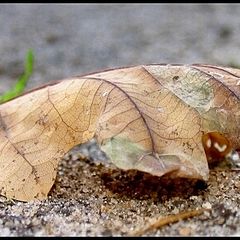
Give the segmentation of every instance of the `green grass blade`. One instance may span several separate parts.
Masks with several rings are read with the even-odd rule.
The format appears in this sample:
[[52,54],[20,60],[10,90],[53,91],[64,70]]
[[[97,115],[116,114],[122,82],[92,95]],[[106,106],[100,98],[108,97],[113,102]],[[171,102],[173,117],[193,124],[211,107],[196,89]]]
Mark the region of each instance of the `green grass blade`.
[[2,103],[11,99],[21,94],[24,90],[31,75],[33,71],[34,61],[34,54],[32,49],[29,49],[25,57],[24,72],[19,78],[17,82],[12,89],[0,96],[0,103]]

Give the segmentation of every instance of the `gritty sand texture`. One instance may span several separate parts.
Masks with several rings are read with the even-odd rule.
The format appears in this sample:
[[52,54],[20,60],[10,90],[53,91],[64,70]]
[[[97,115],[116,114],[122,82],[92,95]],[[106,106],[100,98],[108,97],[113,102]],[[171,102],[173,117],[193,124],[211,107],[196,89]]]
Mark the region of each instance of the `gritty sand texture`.
[[[208,5],[190,4],[106,4],[102,5],[94,4],[40,4],[0,4],[0,93],[5,92],[22,72],[24,55],[29,48],[33,48],[36,56],[36,63],[34,73],[27,88],[29,89],[54,80],[113,67],[151,63],[206,63],[236,66],[240,64],[239,26],[240,4],[212,4]],[[158,217],[190,210],[205,208],[210,210],[198,216],[164,226],[144,234],[150,236],[240,236],[240,190],[239,171],[218,167],[211,170],[209,179],[206,183],[194,180],[159,178],[133,171],[126,172],[106,166],[100,163],[96,164],[96,160],[104,160],[104,156],[97,148],[93,141],[85,146],[75,149],[65,156],[59,167],[56,181],[47,200],[26,203],[15,201],[7,201],[4,197],[0,197],[0,236],[129,236],[134,230],[142,228]],[[88,159],[79,160],[84,154]]]

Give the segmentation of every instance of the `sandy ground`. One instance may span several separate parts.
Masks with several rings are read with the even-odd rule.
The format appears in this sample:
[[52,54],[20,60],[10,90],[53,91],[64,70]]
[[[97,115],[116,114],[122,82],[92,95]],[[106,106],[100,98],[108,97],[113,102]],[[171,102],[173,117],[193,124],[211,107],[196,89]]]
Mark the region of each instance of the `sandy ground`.
[[[36,58],[35,70],[27,89],[29,89],[53,80],[100,70],[106,68],[151,63],[206,63],[236,66],[240,65],[240,34],[239,27],[240,5],[213,4],[209,5],[187,4],[124,4],[120,5],[74,4],[50,5],[24,4],[0,4],[0,93],[5,92],[22,72],[24,55],[30,47],[34,50]],[[240,236],[240,190],[239,171],[222,168],[211,169],[209,181],[205,183],[197,181],[180,179],[176,180],[162,179],[138,172],[125,172],[108,168],[91,160],[78,160],[79,152],[75,149],[63,159],[60,165],[56,182],[51,191],[47,200],[25,203],[0,199],[0,236],[129,236],[135,230],[144,227],[157,217],[202,208],[210,209],[201,215],[146,232],[145,235],[161,236]],[[99,159],[103,157],[91,143],[86,147],[81,147],[84,153],[94,159]]]

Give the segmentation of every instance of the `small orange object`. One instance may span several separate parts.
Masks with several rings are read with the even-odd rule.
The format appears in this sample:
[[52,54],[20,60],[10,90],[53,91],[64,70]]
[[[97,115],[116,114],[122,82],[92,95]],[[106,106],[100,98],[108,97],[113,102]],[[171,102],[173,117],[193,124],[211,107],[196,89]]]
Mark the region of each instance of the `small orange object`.
[[209,163],[210,162],[211,163],[222,159],[226,157],[232,150],[232,146],[228,139],[222,134],[218,132],[210,132],[205,134],[202,136],[202,140],[203,146]]

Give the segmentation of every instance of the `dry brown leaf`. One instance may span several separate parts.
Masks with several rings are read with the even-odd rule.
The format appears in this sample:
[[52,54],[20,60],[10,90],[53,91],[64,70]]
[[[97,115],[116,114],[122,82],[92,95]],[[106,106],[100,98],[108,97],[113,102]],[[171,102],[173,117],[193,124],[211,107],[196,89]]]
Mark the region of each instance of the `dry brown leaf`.
[[[62,156],[74,146],[95,137],[102,149],[116,166],[122,169],[135,169],[159,176],[167,173],[173,177],[186,177],[207,180],[209,171],[207,159],[220,157],[219,153],[229,154],[233,149],[240,149],[240,79],[240,70],[207,65],[159,65],[146,65],[109,70],[84,76],[66,79],[34,90],[1,105],[0,106],[0,186],[1,194],[8,197],[24,201],[46,198],[56,178],[57,166]],[[208,134],[206,140],[202,137]],[[218,146],[212,145],[217,142]]]

